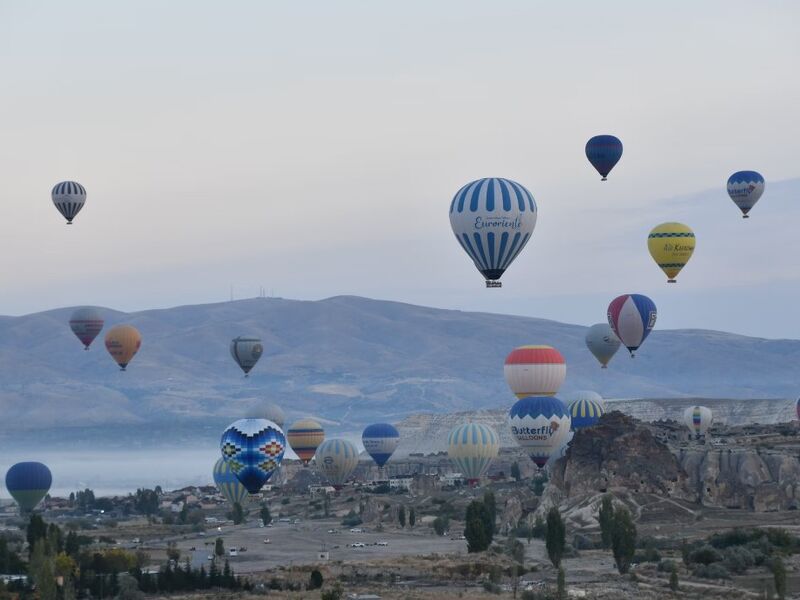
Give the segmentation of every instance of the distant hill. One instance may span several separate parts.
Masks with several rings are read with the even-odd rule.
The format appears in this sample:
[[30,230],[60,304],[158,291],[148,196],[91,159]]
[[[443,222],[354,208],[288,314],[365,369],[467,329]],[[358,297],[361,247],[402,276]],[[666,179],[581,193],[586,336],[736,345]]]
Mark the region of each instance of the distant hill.
[[[553,344],[566,356],[569,372],[563,392],[593,388],[608,398],[677,397],[704,396],[746,399],[789,398],[797,395],[800,341],[759,339],[712,331],[692,330],[654,331],[633,361],[622,349],[604,372],[584,346],[585,327],[532,318],[437,309],[355,297],[336,297],[314,302],[266,298],[140,312],[127,314],[104,308],[107,325],[126,322],[140,328],[144,339],[141,351],[125,373],[119,372],[103,346],[102,335],[86,353],[67,326],[72,307],[19,317],[0,317],[0,409],[3,415],[0,432],[29,428],[52,428],[159,423],[223,422],[258,412],[259,405],[267,400],[280,404],[290,419],[310,414],[349,431],[375,420],[399,421],[408,415],[424,412],[440,413],[509,407],[513,401],[502,376],[503,359],[513,346],[529,343]],[[260,335],[266,352],[247,380],[227,353],[230,339],[241,334]]]

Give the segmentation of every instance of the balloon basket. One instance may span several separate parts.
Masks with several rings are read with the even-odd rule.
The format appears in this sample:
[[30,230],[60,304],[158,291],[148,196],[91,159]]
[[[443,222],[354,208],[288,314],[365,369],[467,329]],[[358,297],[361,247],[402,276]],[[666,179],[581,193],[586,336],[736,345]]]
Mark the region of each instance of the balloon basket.
[[602,364],[601,369],[606,369],[608,368],[607,365],[603,365]]
[[750,218],[748,217],[750,216],[746,214],[741,218],[746,219]]
[[606,178],[605,176],[601,178],[601,181],[607,181],[607,176]]
[[676,280],[674,279],[668,279],[667,283],[676,283]]
[[502,282],[498,281],[490,280],[486,280],[486,288],[501,288],[502,286]]

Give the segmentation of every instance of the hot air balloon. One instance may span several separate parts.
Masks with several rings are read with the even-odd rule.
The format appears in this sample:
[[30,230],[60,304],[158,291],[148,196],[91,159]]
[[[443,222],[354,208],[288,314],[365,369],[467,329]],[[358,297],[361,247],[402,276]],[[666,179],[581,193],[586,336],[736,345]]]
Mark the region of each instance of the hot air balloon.
[[695,249],[695,236],[690,227],[680,223],[670,222],[661,224],[652,229],[648,237],[648,248],[651,255],[657,264],[667,276],[669,283],[675,283],[677,275],[690,259]]
[[568,407],[571,418],[571,426],[573,430],[576,430],[595,425],[603,414],[604,410],[600,403],[590,399],[585,398],[574,401]]
[[337,489],[341,489],[345,482],[355,469],[359,461],[359,454],[355,445],[348,440],[337,438],[322,441],[316,452],[315,463],[318,469],[330,482]]
[[796,402],[796,413],[799,421],[800,419],[800,397]]
[[743,214],[743,218],[749,218],[749,212],[760,198],[764,191],[765,185],[765,180],[760,174],[754,171],[738,171],[729,177],[727,184],[727,190],[730,197],[739,208]]
[[141,336],[138,330],[132,326],[128,325],[118,325],[111,328],[107,333],[105,337],[105,346],[111,356],[119,365],[122,371],[125,371],[128,364],[136,354],[140,348],[141,344]]
[[249,492],[238,479],[231,469],[230,464],[221,458],[216,461],[213,471],[213,476],[214,482],[220,492],[232,506],[235,504],[244,505],[249,496]]
[[220,443],[222,456],[238,479],[251,494],[257,493],[280,465],[286,448],[286,440],[282,430],[274,423],[265,419],[250,419],[237,420],[223,432]]
[[38,462],[20,462],[12,466],[7,472],[5,481],[6,487],[19,506],[22,512],[31,512],[47,494],[52,483],[52,474],[47,466]]
[[563,396],[563,400],[566,404],[568,406],[577,401],[586,400],[599,404],[601,408],[605,411],[605,404],[604,400],[600,394],[594,391],[588,390],[580,390]]
[[450,433],[448,439],[448,456],[470,484],[475,483],[485,474],[492,462],[498,455],[500,446],[499,437],[491,426],[478,423],[468,423],[454,428]]
[[511,180],[499,178],[485,178],[468,183],[457,192],[450,205],[450,220],[453,231],[459,243],[486,279],[486,287],[502,287],[499,279],[530,239],[537,221],[537,206],[531,193],[521,185]]
[[277,404],[273,403],[267,403],[264,409],[264,418],[273,422],[283,429],[285,421],[285,415],[283,411]]
[[94,308],[87,307],[76,309],[72,314],[69,321],[69,324],[72,331],[84,345],[87,352],[92,343],[104,326],[104,321],[100,312]]
[[362,437],[362,442],[366,451],[373,459],[378,466],[382,468],[399,445],[400,438],[398,430],[392,425],[387,423],[379,423],[370,425],[363,430]]
[[601,368],[606,369],[608,363],[622,344],[608,323],[600,323],[591,326],[588,330],[585,338],[585,342],[588,348],[601,364]]
[[548,396],[555,395],[563,383],[566,375],[566,367],[565,360],[559,351],[552,346],[522,346],[515,349],[506,357],[504,368],[504,376],[513,393],[519,398],[530,396]]
[[259,360],[263,352],[263,345],[259,338],[251,336],[240,336],[235,338],[231,341],[230,348],[231,355],[247,377],[251,370]]
[[558,398],[552,397],[539,396],[522,398],[514,404],[509,413],[509,424],[512,435],[526,451],[537,466],[541,469],[547,462],[549,457],[555,452],[568,440],[571,426],[571,418],[568,409]]
[[623,146],[621,141],[616,137],[612,135],[598,135],[589,139],[584,150],[589,161],[602,177],[601,181],[606,181],[609,173],[621,158],[623,151]]
[[702,406],[690,406],[683,412],[683,419],[685,424],[694,435],[699,438],[701,435],[705,435],[706,431],[710,428],[713,422],[713,418],[712,411],[706,407]]
[[657,315],[656,306],[650,298],[639,294],[626,294],[615,298],[608,306],[608,321],[615,334],[630,352],[631,357],[648,336],[655,324]]
[[81,184],[71,181],[66,181],[56,184],[52,190],[51,195],[52,200],[58,210],[67,221],[67,225],[71,225],[74,218],[83,207],[86,200],[86,190]]
[[314,456],[320,444],[324,441],[325,437],[324,431],[322,427],[318,422],[311,419],[301,419],[290,426],[287,432],[287,439],[294,453],[298,456],[306,467]]

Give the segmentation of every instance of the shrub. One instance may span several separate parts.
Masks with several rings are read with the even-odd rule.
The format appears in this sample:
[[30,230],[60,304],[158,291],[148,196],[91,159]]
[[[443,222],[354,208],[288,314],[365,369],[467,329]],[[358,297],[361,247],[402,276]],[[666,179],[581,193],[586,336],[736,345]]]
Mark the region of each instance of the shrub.
[[659,562],[658,567],[658,571],[663,572],[672,572],[673,568],[678,567],[674,561],[668,559],[664,559]]
[[730,572],[720,563],[712,563],[708,565],[698,565],[691,573],[696,577],[710,579],[730,579]]
[[737,574],[742,574],[746,572],[748,568],[755,565],[755,558],[752,551],[742,546],[732,546],[727,548],[723,552],[723,562],[725,567],[731,572]]
[[712,563],[719,562],[723,560],[722,554],[715,548],[707,544],[689,552],[689,563],[708,565]]

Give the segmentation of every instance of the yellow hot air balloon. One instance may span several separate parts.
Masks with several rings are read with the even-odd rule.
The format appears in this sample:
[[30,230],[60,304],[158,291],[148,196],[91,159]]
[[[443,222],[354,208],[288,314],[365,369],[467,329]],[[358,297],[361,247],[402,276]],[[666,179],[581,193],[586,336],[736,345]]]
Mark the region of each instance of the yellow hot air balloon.
[[141,344],[141,336],[138,330],[132,326],[128,325],[117,325],[110,329],[105,336],[105,346],[111,356],[119,365],[121,370],[125,371],[128,364],[136,354],[140,348]]
[[691,228],[684,224],[675,222],[667,222],[659,225],[652,229],[648,237],[648,248],[652,257],[668,278],[668,283],[675,283],[677,275],[690,259],[695,249],[695,236]]

